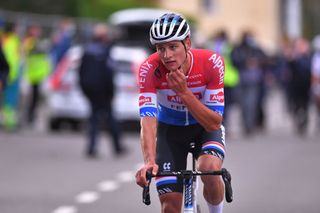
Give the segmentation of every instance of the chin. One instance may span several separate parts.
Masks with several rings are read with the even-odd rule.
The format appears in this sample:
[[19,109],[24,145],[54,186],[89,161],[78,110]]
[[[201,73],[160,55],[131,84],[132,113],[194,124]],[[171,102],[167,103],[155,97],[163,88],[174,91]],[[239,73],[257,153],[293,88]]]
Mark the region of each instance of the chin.
[[172,70],[176,70],[177,68],[177,66],[175,66],[165,65],[166,68],[171,71]]

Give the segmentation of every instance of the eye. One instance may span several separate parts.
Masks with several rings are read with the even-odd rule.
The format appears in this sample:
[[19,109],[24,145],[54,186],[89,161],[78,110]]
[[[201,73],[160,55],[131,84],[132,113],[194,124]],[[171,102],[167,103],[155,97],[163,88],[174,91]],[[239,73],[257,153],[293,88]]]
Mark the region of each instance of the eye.
[[160,52],[164,52],[165,50],[165,48],[163,47],[157,47],[157,51]]
[[175,50],[177,47],[177,45],[173,44],[174,45],[170,45],[169,47],[171,50]]

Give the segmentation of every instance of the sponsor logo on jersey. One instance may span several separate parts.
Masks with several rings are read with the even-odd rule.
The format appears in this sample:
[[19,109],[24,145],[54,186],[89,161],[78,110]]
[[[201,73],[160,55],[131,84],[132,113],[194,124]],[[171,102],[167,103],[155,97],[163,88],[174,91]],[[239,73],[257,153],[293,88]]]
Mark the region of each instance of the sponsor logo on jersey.
[[[168,95],[167,98],[168,101],[171,102],[180,104],[184,104],[183,103],[181,99],[178,95],[174,95],[172,96]],[[199,100],[202,99],[202,93],[200,92],[197,92],[193,93]]]
[[210,101],[214,102],[218,103],[216,102],[223,103],[224,101],[224,93],[221,91],[216,94],[211,94],[210,97]]
[[146,80],[146,78],[148,71],[154,66],[147,61],[143,63],[140,68],[139,73],[139,82],[140,88],[144,88],[145,85],[144,84]]
[[202,81],[198,80],[200,81],[195,81],[187,82],[187,85],[190,86],[198,86],[202,84]]
[[170,171],[171,169],[171,162],[165,162],[163,165],[163,170],[166,171]]
[[212,55],[209,59],[209,61],[212,61],[214,65],[213,68],[218,70],[219,74],[219,85],[224,83],[224,65],[223,60],[221,56],[215,53],[215,54]]
[[167,98],[168,101],[171,102],[175,103],[182,104],[181,98],[177,95],[173,95],[173,96],[168,95]]
[[144,96],[140,96],[139,99],[139,106],[141,106],[147,104],[151,104],[152,102],[152,98],[150,97]]
[[200,73],[198,74],[190,75],[189,74],[188,79],[192,79],[201,78],[202,76],[202,74]]

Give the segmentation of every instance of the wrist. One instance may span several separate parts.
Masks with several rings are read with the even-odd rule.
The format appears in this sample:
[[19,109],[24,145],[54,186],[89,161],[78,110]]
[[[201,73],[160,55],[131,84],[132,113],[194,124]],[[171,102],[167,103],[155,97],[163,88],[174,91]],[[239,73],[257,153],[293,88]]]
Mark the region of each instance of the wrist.
[[181,99],[183,102],[188,99],[191,98],[189,97],[193,95],[193,94],[189,89],[185,91],[185,92],[177,94]]
[[156,164],[155,161],[156,160],[151,159],[153,160],[145,160],[145,165],[152,165]]

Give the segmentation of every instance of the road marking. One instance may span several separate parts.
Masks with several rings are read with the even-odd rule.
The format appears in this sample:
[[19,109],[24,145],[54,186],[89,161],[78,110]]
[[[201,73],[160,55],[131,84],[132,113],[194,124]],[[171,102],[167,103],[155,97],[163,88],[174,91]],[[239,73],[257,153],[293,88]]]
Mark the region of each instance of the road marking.
[[75,202],[82,203],[92,203],[99,199],[100,197],[98,193],[93,191],[86,191],[88,192],[83,192],[76,196],[75,200],[77,201]]
[[76,213],[77,211],[77,209],[75,207],[71,206],[62,206],[60,207],[59,207],[52,212],[53,213]]
[[[131,182],[135,180],[135,172],[137,171],[125,171],[118,173],[116,176],[116,181],[110,180],[106,180],[99,183],[98,183],[97,187],[98,191],[105,192],[109,192],[117,190],[120,186],[119,182],[125,183],[127,182]],[[100,197],[99,193],[95,191],[87,191],[81,193],[75,197],[75,201],[78,203],[84,203],[88,204],[97,201]],[[77,208],[73,206],[61,206],[52,211],[52,213],[77,213]],[[140,163],[136,165],[137,170],[139,168],[144,164]]]
[[117,178],[120,180],[118,181],[125,182],[130,182],[134,180],[135,178],[135,174],[131,171],[122,171],[124,172],[120,172],[117,176]]
[[107,181],[104,181],[99,183],[97,188],[101,191],[106,192],[114,191],[119,188],[119,184],[115,181],[105,180]]

